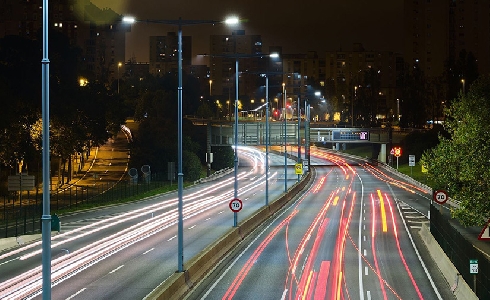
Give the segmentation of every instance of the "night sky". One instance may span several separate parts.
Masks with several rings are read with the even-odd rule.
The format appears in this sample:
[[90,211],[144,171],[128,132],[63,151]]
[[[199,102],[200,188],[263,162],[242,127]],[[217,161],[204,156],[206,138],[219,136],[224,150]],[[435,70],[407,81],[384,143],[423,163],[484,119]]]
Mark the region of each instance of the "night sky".
[[[311,0],[297,1],[285,0],[281,1],[251,0],[236,1],[224,0],[175,0],[171,1],[145,0],[92,0],[94,4],[102,9],[107,7],[122,15],[131,15],[138,19],[157,19],[173,20],[181,17],[185,20],[221,20],[232,14],[248,21],[239,25],[234,29],[244,29],[246,34],[258,34],[262,36],[263,51],[267,52],[269,46],[283,46],[283,53],[305,53],[311,50],[319,52],[341,50],[352,51],[352,43],[361,42],[366,50],[386,50],[402,52],[403,38],[403,0]],[[154,24],[137,23],[132,26],[132,32],[127,34],[126,47],[126,61],[134,55],[137,62],[148,62],[148,36],[153,35],[165,35],[170,31],[176,31],[177,27]],[[233,29],[223,25],[183,26],[183,36],[191,35],[193,39],[193,55],[209,52],[209,34],[230,34]],[[194,58],[193,63],[201,63],[198,59]]]

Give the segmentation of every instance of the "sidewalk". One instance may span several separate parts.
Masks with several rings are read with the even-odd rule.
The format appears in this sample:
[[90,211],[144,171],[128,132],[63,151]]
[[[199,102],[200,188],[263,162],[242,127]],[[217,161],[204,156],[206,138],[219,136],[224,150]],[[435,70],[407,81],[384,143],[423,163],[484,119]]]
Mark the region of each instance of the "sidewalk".
[[[109,167],[118,164],[124,164],[127,168],[127,160],[125,157],[121,158],[121,153],[128,154],[128,144],[132,136],[131,130],[136,130],[138,124],[129,119],[125,128],[120,130],[114,138],[109,138],[106,143],[96,148],[92,148],[89,155],[81,169],[73,173],[71,180],[69,182],[65,182],[52,191],[55,194],[81,183],[82,180],[89,181],[91,180],[96,181],[104,176],[104,180],[112,181],[109,176],[105,176],[110,172],[114,172],[121,173],[121,168]],[[57,182],[59,177],[55,174],[52,178],[52,182]],[[108,162],[103,171],[100,170],[101,166],[104,162]],[[74,163],[72,167],[76,168],[77,167]],[[94,166],[98,166],[97,170]],[[116,162],[117,159],[121,160]]]

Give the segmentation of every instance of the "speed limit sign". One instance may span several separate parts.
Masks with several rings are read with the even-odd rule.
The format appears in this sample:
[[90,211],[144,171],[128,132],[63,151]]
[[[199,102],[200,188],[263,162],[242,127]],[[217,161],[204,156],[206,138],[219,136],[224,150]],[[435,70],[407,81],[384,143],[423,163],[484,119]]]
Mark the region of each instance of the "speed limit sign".
[[236,213],[237,212],[239,212],[242,208],[242,201],[236,197],[229,202],[229,206],[232,211]]
[[436,190],[434,193],[433,197],[434,201],[435,201],[440,204],[444,204],[448,199],[448,196],[446,191],[444,190]]

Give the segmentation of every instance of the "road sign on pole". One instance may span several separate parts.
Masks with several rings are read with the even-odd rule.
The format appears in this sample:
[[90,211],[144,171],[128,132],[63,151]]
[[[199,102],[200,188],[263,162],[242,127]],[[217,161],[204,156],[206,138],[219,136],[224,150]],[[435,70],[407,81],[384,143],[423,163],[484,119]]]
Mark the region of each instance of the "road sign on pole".
[[489,226],[490,224],[490,220],[488,220],[486,225],[483,228],[479,236],[478,237],[479,240],[490,240],[490,230]]
[[470,259],[470,274],[478,274],[478,260],[474,259]]
[[308,162],[309,161],[305,160],[302,162],[303,166],[303,171],[306,172],[308,171]]
[[409,155],[409,166],[411,167],[415,166],[415,155]]
[[448,199],[448,196],[446,191],[444,190],[436,190],[433,195],[433,200],[440,204],[444,204]]
[[302,175],[303,173],[303,165],[302,163],[299,163],[295,164],[295,174],[298,175]]
[[233,198],[229,203],[229,206],[231,210],[235,213],[239,212],[242,208],[243,205],[241,200],[237,198]]
[[8,191],[25,191],[34,190],[35,188],[35,179],[34,175],[20,174],[16,174],[18,175],[12,175],[8,176]]

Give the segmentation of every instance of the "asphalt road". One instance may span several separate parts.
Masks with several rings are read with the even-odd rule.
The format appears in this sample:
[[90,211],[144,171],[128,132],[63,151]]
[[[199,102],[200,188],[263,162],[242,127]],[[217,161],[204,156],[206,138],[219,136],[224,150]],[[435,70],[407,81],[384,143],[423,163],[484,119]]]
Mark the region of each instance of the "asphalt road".
[[[152,290],[177,270],[177,200],[176,193],[169,193],[134,203],[81,212],[61,217],[62,232],[52,237],[52,299],[142,299]],[[184,190],[184,261],[189,260],[222,235],[233,225],[233,214],[227,206],[233,195],[234,177],[230,174],[217,181],[200,184]],[[23,245],[0,254],[0,299],[41,299],[41,241]],[[242,211],[238,215],[238,221],[247,217],[265,204],[264,193],[265,179],[263,163],[264,159],[263,153],[252,148],[240,150],[240,165],[238,177],[238,196],[244,203]],[[277,199],[284,191],[283,157],[272,155],[270,159],[269,192],[270,199]],[[296,181],[292,160],[291,165],[288,171],[288,186],[292,186]]]
[[315,163],[325,165],[317,167],[313,185],[293,203],[274,219],[260,227],[253,236],[245,240],[230,257],[202,282],[189,299],[391,299],[454,299],[447,284],[428,256],[416,233],[423,222],[429,222],[424,215],[429,209],[429,192],[360,161],[347,161],[328,152],[311,150],[316,157]]

